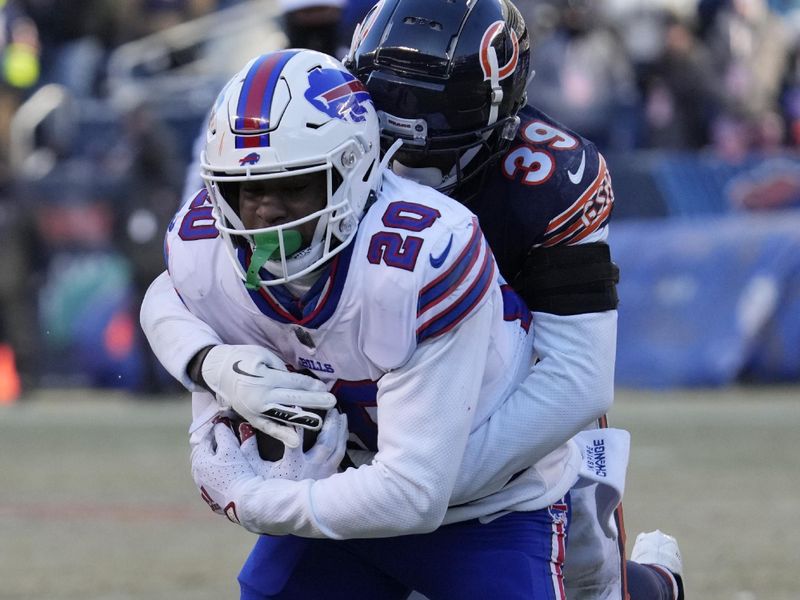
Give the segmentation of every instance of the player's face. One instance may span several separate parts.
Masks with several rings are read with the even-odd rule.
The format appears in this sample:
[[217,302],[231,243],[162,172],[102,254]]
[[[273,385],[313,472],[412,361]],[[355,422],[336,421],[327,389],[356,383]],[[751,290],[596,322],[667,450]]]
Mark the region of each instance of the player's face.
[[[256,229],[276,226],[300,219],[323,208],[327,203],[326,176],[324,172],[270,180],[242,182],[239,189],[239,206],[240,218],[247,229]],[[317,219],[299,225],[295,228],[301,235],[304,249],[311,243]]]

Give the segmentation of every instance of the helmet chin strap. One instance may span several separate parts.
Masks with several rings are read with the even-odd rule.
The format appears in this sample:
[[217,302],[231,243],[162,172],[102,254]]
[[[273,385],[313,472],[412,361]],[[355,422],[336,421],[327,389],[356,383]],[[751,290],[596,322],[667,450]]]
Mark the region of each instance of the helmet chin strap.
[[488,53],[488,58],[490,66],[490,83],[492,91],[491,94],[491,102],[489,119],[487,124],[491,125],[498,121],[499,108],[503,100],[503,90],[500,84],[499,77],[499,66],[495,47],[489,46]]
[[381,173],[387,169],[392,160],[394,155],[401,147],[405,143],[402,138],[398,138],[387,150],[384,155],[379,165],[379,173]]
[[392,164],[392,171],[399,176],[412,180],[423,185],[436,188],[440,186],[444,177],[442,171],[435,167],[418,167],[420,168],[409,167],[396,160]]
[[251,290],[259,289],[261,279],[259,273],[260,269],[277,254],[277,258],[280,259],[281,236],[283,237],[284,255],[291,255],[297,252],[302,244],[302,238],[299,232],[295,230],[285,230],[282,235],[276,231],[253,234],[254,246],[250,264],[246,276],[246,287]]
[[410,167],[403,164],[396,160],[392,162],[392,171],[396,174],[426,186],[432,187],[440,191],[452,184],[457,176],[459,168],[463,170],[477,155],[482,147],[476,146],[465,151],[459,158],[458,165],[454,165],[450,171],[446,176],[439,168],[433,167]]

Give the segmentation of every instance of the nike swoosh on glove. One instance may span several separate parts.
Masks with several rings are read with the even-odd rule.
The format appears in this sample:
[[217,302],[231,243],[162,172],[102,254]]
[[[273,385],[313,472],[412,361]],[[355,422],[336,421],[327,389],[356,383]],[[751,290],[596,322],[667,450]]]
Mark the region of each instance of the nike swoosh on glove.
[[323,425],[320,416],[305,409],[330,409],[336,404],[336,398],[328,392],[323,382],[312,377],[288,371],[280,358],[265,348],[252,345],[217,345],[208,352],[201,366],[202,377],[214,393],[221,408],[231,408],[254,427],[281,441],[289,448],[297,448],[300,444],[300,435],[295,427],[317,430]]

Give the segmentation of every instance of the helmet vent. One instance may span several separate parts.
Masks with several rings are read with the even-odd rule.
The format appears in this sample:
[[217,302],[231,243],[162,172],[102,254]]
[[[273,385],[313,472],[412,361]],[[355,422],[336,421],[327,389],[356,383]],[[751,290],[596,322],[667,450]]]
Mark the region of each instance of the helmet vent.
[[443,27],[441,23],[436,21],[431,20],[421,17],[410,16],[404,18],[403,23],[409,25],[426,25],[432,29],[436,31],[442,31]]

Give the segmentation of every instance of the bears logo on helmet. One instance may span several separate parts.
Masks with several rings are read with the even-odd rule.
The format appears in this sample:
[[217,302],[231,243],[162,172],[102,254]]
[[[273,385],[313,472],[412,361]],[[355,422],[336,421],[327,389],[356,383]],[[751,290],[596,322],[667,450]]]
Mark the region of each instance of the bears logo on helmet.
[[486,168],[506,152],[519,126],[518,111],[525,105],[530,56],[530,39],[523,17],[510,0],[471,0],[467,2],[433,2],[429,0],[382,0],[371,11],[357,30],[345,62],[346,67],[363,82],[381,113],[381,143],[384,151],[400,137],[406,142],[395,155],[396,162],[409,167],[437,168],[441,173],[441,182],[434,184],[436,188],[465,202],[481,185],[466,185],[485,172]]

